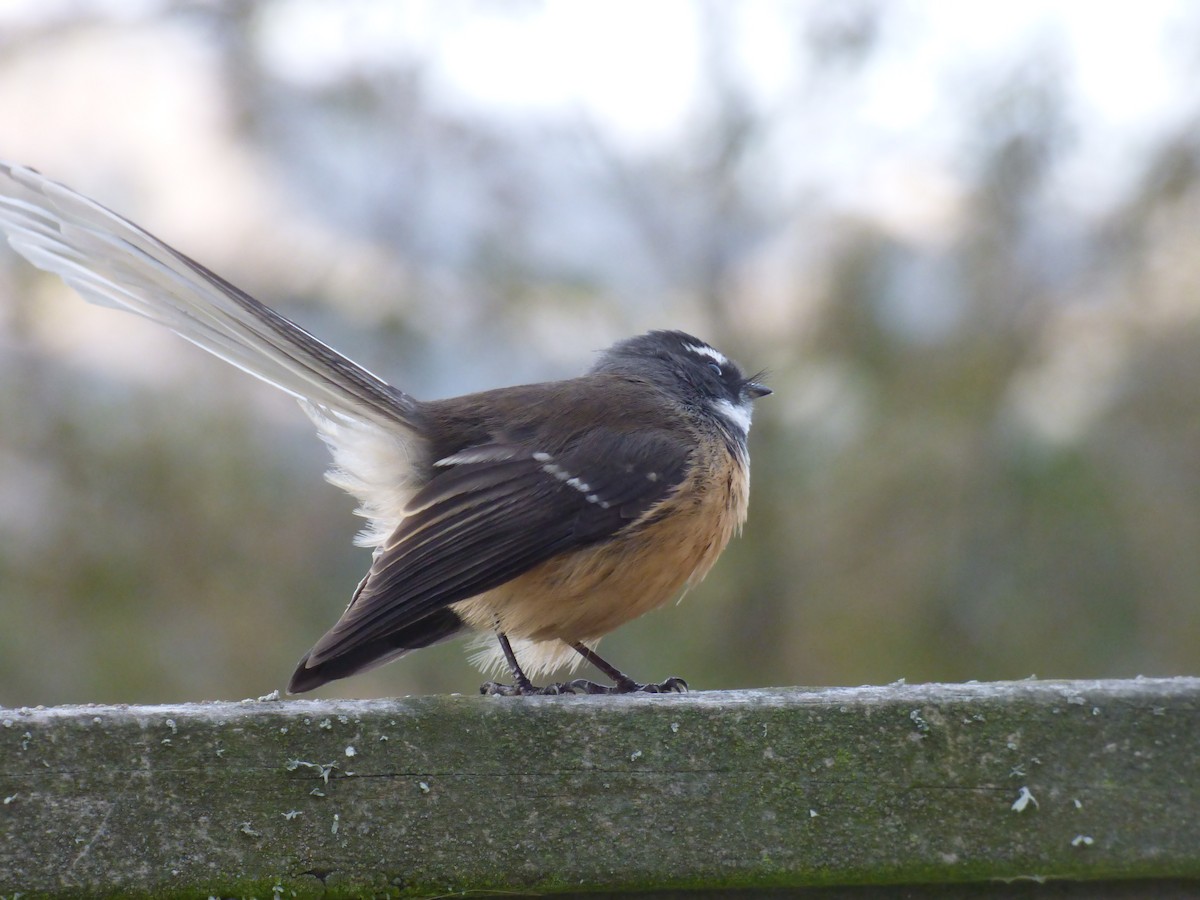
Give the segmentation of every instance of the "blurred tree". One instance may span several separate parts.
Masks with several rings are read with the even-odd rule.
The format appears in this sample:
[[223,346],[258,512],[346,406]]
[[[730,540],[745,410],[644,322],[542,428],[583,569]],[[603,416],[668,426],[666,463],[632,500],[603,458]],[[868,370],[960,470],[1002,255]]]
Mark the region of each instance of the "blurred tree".
[[[630,140],[583,102],[515,111],[466,101],[438,62],[465,33],[492,66],[527,62],[479,39],[540,33],[560,12],[538,5],[356,3],[344,9],[284,0],[197,4],[162,1],[121,20],[101,4],[84,16],[12,15],[0,35],[0,143],[42,160],[82,160],[75,184],[172,241],[198,240],[206,263],[300,320],[321,337],[421,397],[577,372],[591,350],[644,327],[689,327],[752,366],[768,365],[777,394],[760,405],[752,438],[753,494],[748,531],[682,609],[664,608],[606,640],[607,654],[646,678],[681,673],[701,688],[772,683],[1152,674],[1192,671],[1200,664],[1200,564],[1192,550],[1200,536],[1200,271],[1190,237],[1200,224],[1200,107],[1178,110],[1121,173],[1103,171],[1097,110],[1082,98],[1071,30],[1029,26],[993,53],[959,55],[939,69],[934,52],[953,17],[907,3],[689,5],[656,46],[664,65],[694,68],[691,93],[655,140]],[[290,405],[167,337],[153,350],[103,352],[137,323],[85,324],[77,302],[5,254],[0,263],[0,703],[192,699],[262,693],[285,680],[294,659],[332,622],[367,561],[349,546],[350,502],[316,480],[324,452]],[[473,688],[477,680],[453,646],[436,648],[325,691],[346,696]],[[558,47],[537,83],[566,82],[577,46]],[[634,63],[615,45],[604,59],[612,80]],[[86,82],[94,109],[65,104]],[[1079,196],[1081,159],[1098,196]],[[653,29],[650,12],[612,11]],[[129,42],[163,52],[130,61]]]

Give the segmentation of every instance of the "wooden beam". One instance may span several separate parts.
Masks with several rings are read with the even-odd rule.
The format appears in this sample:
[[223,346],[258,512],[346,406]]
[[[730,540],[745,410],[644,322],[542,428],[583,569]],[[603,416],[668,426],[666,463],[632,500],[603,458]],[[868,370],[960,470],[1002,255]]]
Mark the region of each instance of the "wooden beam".
[[369,701],[253,701],[171,706],[84,706],[0,710],[0,895],[181,893],[200,896],[437,895],[466,891],[537,892],[777,888],[828,885],[969,885],[981,897],[1021,879],[1093,879],[1087,895],[1119,892],[1147,879],[1200,889],[1200,678],[710,691],[678,696],[499,698],[457,695]]

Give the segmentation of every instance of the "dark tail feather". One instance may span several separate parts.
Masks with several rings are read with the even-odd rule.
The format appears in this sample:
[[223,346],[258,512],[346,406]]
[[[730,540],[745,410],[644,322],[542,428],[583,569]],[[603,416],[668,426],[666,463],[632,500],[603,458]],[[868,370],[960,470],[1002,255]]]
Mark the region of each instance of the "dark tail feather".
[[467,626],[451,609],[443,608],[384,638],[350,648],[346,653],[325,660],[310,668],[308,662],[311,650],[301,659],[288,685],[288,692],[294,694],[309,691],[326,683],[365,671],[395,659],[413,650],[424,648],[456,636]]

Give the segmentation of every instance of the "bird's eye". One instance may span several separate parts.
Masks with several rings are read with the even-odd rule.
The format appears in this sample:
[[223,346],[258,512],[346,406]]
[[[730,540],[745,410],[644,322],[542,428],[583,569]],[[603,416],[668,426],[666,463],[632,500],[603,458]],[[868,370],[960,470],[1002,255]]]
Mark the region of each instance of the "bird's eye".
[[712,372],[720,378],[723,374],[723,370],[718,364],[714,362],[709,362],[708,366]]

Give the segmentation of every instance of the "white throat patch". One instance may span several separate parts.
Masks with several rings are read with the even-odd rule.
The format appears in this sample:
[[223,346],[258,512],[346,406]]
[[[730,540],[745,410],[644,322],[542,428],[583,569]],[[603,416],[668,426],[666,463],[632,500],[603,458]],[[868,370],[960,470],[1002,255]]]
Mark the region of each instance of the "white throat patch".
[[722,398],[711,401],[712,409],[716,414],[727,422],[739,433],[744,437],[748,435],[751,424],[751,407],[749,403],[735,404],[726,399]]

